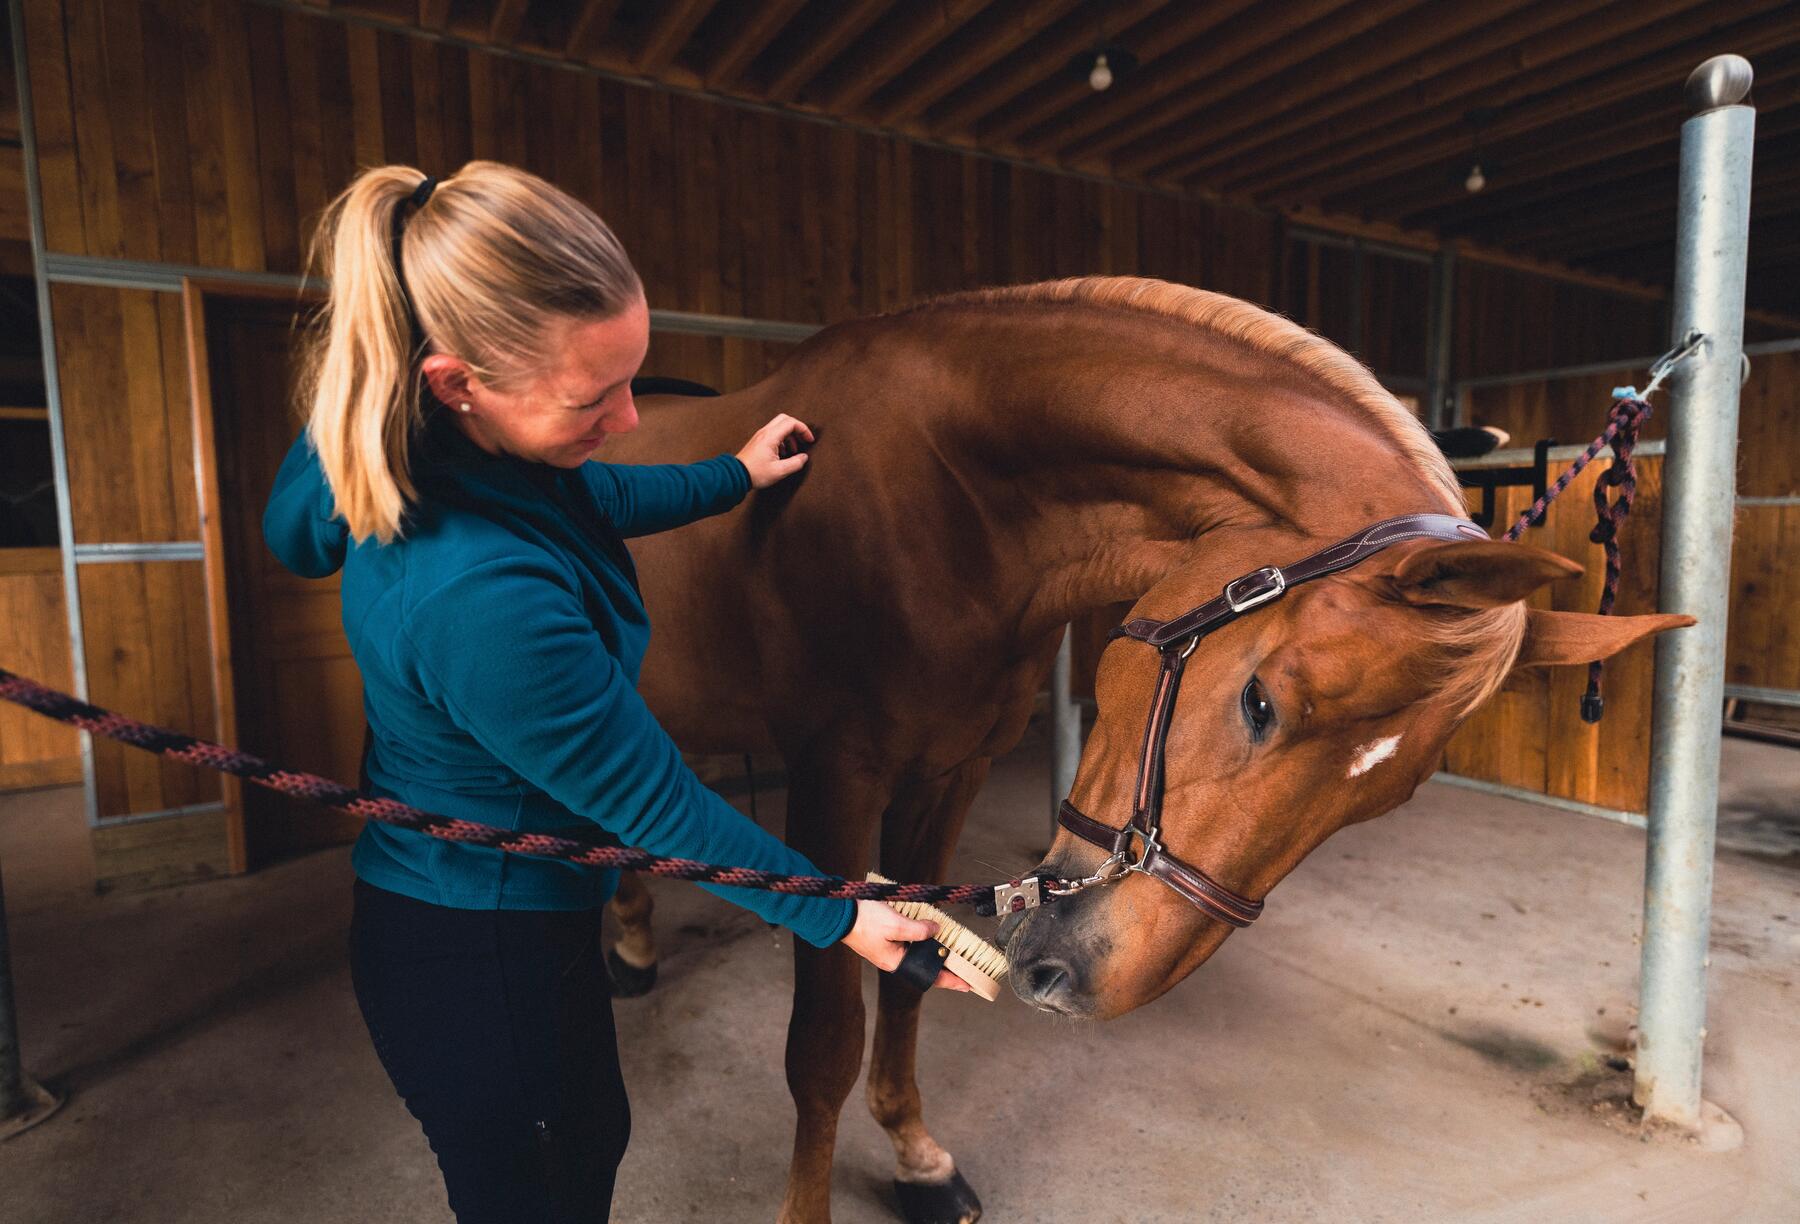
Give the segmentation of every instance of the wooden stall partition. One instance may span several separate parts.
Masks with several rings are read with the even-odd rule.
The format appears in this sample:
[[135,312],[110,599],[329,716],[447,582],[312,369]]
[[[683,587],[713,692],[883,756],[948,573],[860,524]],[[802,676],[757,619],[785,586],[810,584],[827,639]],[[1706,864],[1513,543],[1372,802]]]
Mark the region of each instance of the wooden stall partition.
[[[297,316],[319,300],[289,289],[189,280],[184,281],[182,296],[194,390],[193,410],[199,453],[208,618],[212,643],[212,684],[220,694],[219,738],[272,761],[354,785],[358,778],[365,727],[360,678],[339,621],[338,577],[310,581],[287,572],[262,542],[261,517],[279,465],[300,427],[291,405]],[[225,798],[232,820],[234,861],[240,870],[312,848],[351,841],[362,827],[359,819],[229,779]]]
[[[1597,725],[1582,722],[1578,706],[1588,678],[1585,666],[1513,671],[1500,692],[1461,726],[1446,748],[1444,768],[1449,773],[1617,811],[1642,814],[1647,808],[1654,648],[1644,641],[1606,662],[1603,681],[1604,717]],[[1596,459],[1557,500],[1545,525],[1527,530],[1521,541],[1566,556],[1586,567],[1581,577],[1553,583],[1533,596],[1529,606],[1565,611],[1594,612],[1605,576],[1603,548],[1587,539],[1593,522],[1591,495],[1595,482],[1612,460]],[[1625,563],[1614,613],[1632,615],[1655,612],[1660,569],[1661,456],[1644,454],[1637,459],[1638,489],[1633,511],[1621,532]],[[1499,538],[1531,503],[1531,488],[1497,490],[1496,513],[1489,533]],[[1520,462],[1516,451],[1506,458],[1485,457],[1475,463],[1490,466]],[[1566,459],[1547,465],[1552,482],[1572,465]],[[1480,491],[1467,490],[1471,512],[1480,508]]]
[[[1734,531],[1730,622],[1727,637],[1727,686],[1754,689],[1800,703],[1800,633],[1792,625],[1800,600],[1800,349],[1790,344],[1750,347],[1750,375],[1740,391],[1737,506]],[[1473,424],[1493,424],[1509,430],[1518,444],[1544,437],[1583,444],[1602,429],[1613,386],[1644,382],[1643,364],[1471,386],[1462,390],[1461,419]],[[1666,391],[1642,434],[1647,439],[1666,437]]]
[[[0,657],[10,669],[64,691],[72,688],[72,670],[60,548],[0,548]],[[79,783],[82,779],[79,732],[12,704],[0,705],[0,792]]]

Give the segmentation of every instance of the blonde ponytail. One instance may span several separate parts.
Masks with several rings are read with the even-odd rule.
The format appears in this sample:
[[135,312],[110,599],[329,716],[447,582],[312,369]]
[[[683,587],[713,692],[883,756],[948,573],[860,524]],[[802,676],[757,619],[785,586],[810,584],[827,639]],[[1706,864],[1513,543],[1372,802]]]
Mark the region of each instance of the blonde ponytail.
[[[549,366],[543,338],[557,318],[598,319],[617,315],[643,294],[641,283],[618,239],[591,209],[538,176],[498,163],[475,160],[441,183],[418,208],[407,204],[425,176],[410,167],[386,166],[365,170],[327,207],[313,239],[311,265],[330,279],[329,301],[305,344],[298,395],[308,434],[352,539],[389,543],[400,535],[405,508],[418,496],[409,471],[409,446],[423,419],[418,361],[427,352],[451,353],[467,362],[480,380],[502,390],[521,385]],[[401,219],[400,268],[395,267],[395,213],[404,205],[410,214]],[[415,317],[425,342],[416,348]]]

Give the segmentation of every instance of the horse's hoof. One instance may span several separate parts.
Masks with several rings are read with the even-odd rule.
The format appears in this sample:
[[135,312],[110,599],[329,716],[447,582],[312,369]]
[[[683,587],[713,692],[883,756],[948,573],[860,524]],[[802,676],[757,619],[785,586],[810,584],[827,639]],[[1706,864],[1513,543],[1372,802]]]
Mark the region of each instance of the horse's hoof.
[[945,1182],[927,1183],[895,1181],[894,1185],[902,1213],[908,1224],[972,1224],[981,1218],[982,1206],[976,1194],[958,1170]]
[[612,982],[612,993],[615,998],[636,998],[647,994],[657,981],[657,963],[653,962],[646,967],[641,968],[630,965],[613,948],[606,952],[606,962]]

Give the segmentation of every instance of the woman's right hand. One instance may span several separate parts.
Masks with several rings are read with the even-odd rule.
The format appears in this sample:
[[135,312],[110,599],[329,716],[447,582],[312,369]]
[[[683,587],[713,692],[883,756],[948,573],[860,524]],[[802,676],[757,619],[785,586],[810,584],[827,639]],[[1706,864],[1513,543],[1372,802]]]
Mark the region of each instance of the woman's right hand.
[[[904,944],[935,936],[938,927],[935,923],[907,918],[882,901],[858,900],[855,924],[841,942],[882,971],[891,971],[898,965],[906,950]],[[966,992],[971,988],[948,970],[940,970],[935,985],[940,988]]]

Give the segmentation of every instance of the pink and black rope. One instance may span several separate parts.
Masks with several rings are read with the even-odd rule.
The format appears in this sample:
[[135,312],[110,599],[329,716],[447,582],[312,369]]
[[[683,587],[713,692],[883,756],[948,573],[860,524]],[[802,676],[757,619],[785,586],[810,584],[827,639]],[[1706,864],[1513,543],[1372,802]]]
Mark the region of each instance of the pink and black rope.
[[994,914],[994,886],[977,884],[924,884],[846,880],[840,877],[791,875],[655,855],[637,848],[594,844],[549,834],[517,832],[427,812],[391,799],[366,794],[317,775],[281,769],[250,754],[169,729],[153,726],[87,703],[0,668],[0,697],[53,719],[179,761],[216,770],[362,818],[416,831],[442,840],[602,868],[612,868],[712,884],[735,886],[800,896],[973,905],[979,914]]
[[[1588,538],[1604,547],[1605,565],[1603,588],[1597,611],[1601,616],[1610,614],[1615,603],[1622,570],[1618,531],[1631,508],[1637,490],[1633,454],[1639,431],[1653,410],[1646,398],[1618,393],[1606,428],[1506,533],[1504,539],[1516,542],[1527,528],[1542,523],[1549,505],[1603,449],[1611,445],[1616,461],[1597,479],[1593,493],[1597,521]],[[1581,716],[1585,722],[1598,723],[1605,709],[1600,687],[1603,663],[1597,659],[1589,664],[1587,687],[1581,699]],[[1609,499],[1607,489],[1619,488],[1618,498]]]

